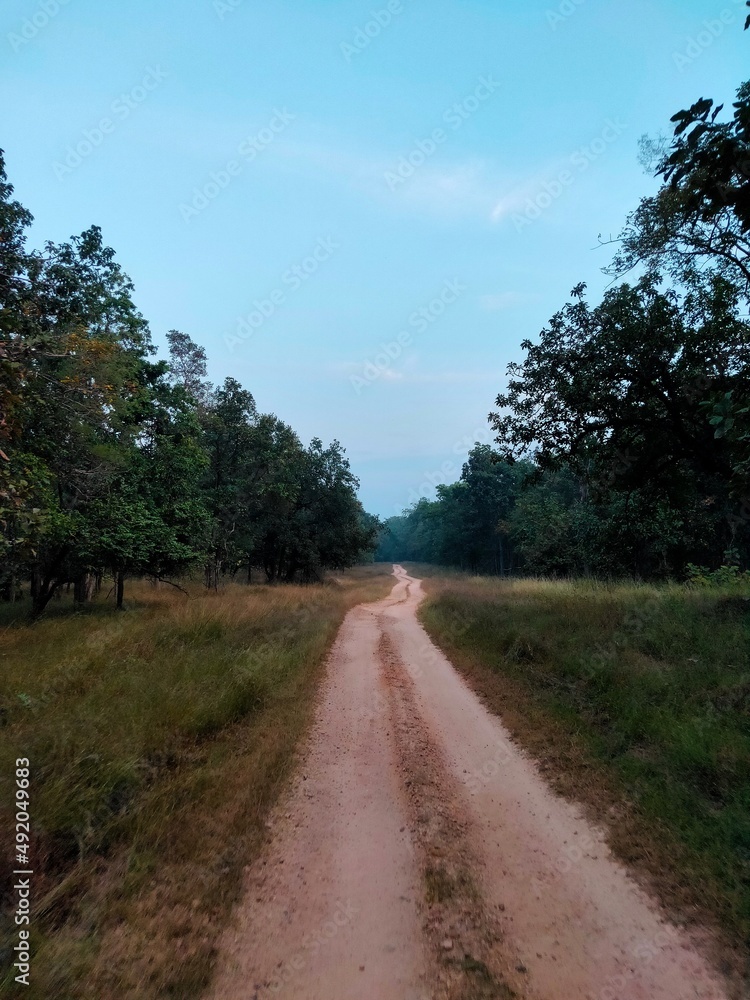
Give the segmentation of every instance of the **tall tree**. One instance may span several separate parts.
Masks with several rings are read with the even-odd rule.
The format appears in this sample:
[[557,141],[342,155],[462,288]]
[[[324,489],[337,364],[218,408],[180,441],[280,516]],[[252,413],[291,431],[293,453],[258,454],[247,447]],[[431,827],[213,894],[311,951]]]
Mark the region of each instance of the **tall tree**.
[[173,329],[168,331],[167,335],[170,363],[169,367],[172,380],[183,388],[189,397],[202,406],[206,405],[212,389],[211,385],[207,380],[207,358],[205,349],[193,341],[187,334]]

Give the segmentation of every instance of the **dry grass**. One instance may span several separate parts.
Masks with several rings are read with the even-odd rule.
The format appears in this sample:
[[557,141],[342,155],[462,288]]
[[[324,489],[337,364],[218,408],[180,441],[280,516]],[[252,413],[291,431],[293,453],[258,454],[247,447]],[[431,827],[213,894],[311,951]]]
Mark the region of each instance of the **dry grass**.
[[[144,1000],[199,997],[210,977],[217,939],[240,892],[242,872],[260,843],[266,815],[288,774],[297,743],[309,724],[324,657],[346,611],[355,604],[384,597],[392,586],[391,567],[373,566],[338,574],[337,582],[307,587],[229,587],[216,595],[191,586],[189,596],[144,584],[131,585],[128,610],[117,615],[105,602],[78,614],[63,603],[35,625],[12,620],[0,631],[0,719],[0,773],[3,803],[7,803],[15,757],[31,759],[35,881],[31,988],[16,987],[10,976],[0,982],[5,996],[44,1000]],[[3,829],[10,829],[10,813],[0,814]],[[11,933],[6,907],[2,931]]]
[[605,585],[589,581],[502,581],[484,578],[426,576],[428,599],[420,614],[426,627],[522,746],[534,756],[550,782],[561,793],[584,804],[596,820],[608,828],[612,850],[642,875],[675,914],[716,928],[717,954],[725,968],[746,976],[750,922],[750,594],[740,588],[693,590],[680,586]]

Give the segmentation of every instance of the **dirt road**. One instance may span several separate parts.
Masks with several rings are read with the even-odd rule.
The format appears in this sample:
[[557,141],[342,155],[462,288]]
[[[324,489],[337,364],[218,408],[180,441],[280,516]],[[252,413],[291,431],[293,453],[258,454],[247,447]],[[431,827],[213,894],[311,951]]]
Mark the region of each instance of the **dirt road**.
[[664,921],[655,906],[611,857],[603,837],[569,804],[551,793],[531,761],[512,745],[500,721],[488,712],[422,630],[415,613],[422,596],[421,585],[396,566],[397,582],[389,599],[354,609],[346,618],[331,655],[316,723],[294,784],[272,819],[266,852],[248,873],[245,896],[223,945],[211,1000],[427,1000],[513,997],[546,1000],[725,1000],[726,992],[682,931]]

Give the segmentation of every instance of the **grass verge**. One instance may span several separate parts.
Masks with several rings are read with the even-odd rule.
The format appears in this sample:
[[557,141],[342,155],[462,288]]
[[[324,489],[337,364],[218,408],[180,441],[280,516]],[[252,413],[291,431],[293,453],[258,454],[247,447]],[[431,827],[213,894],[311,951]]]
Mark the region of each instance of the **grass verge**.
[[31,987],[14,983],[11,948],[17,939],[7,896],[3,901],[0,994],[37,1000],[140,1000],[198,998],[211,977],[217,939],[241,890],[243,870],[261,843],[265,817],[288,773],[299,740],[309,723],[326,653],[348,608],[383,597],[392,589],[391,566],[372,566],[346,572],[329,584],[304,587],[229,587],[217,594],[191,587],[189,596],[144,584],[131,585],[128,611],[117,614],[104,601],[78,614],[63,603],[34,625],[10,619],[0,631],[0,828],[10,833],[3,857],[2,886],[10,887],[13,777],[16,757],[30,759],[33,887]]
[[[500,715],[516,741],[533,755],[555,789],[582,804],[607,829],[613,852],[643,875],[673,913],[719,929],[718,958],[723,968],[747,978],[750,937],[750,592],[738,589],[606,585],[589,582],[503,581],[424,573],[427,599],[420,612],[424,625],[493,711]],[[419,577],[422,566],[408,570]]]

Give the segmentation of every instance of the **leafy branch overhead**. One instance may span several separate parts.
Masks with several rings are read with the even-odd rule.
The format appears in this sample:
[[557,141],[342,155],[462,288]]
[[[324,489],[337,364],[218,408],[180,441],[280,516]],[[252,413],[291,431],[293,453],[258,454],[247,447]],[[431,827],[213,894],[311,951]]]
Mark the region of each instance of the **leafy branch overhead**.
[[704,97],[672,118],[675,128],[672,144],[659,154],[655,174],[665,182],[655,195],[644,198],[628,219],[618,241],[618,250],[608,273],[619,279],[640,265],[656,275],[668,275],[677,282],[688,280],[696,273],[712,271],[742,285],[746,295],[750,286],[750,85],[749,81],[739,87],[731,116],[725,116],[725,106]]

